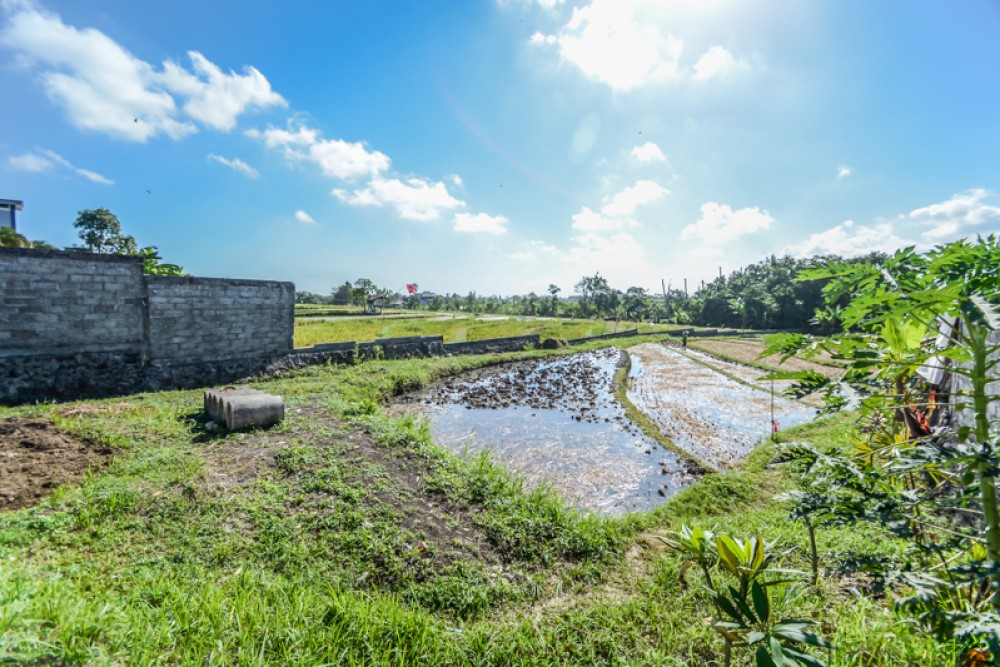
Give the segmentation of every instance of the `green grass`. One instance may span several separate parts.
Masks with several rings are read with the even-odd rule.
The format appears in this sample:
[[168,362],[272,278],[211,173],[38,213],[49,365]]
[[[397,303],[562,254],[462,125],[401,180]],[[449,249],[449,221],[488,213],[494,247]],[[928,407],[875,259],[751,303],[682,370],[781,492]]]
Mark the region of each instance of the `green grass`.
[[[434,445],[420,422],[386,417],[378,408],[391,397],[447,375],[498,361],[486,356],[369,362],[354,366],[308,368],[255,385],[286,398],[288,419],[267,433],[205,433],[198,391],[163,392],[126,397],[133,409],[62,417],[59,404],[0,408],[0,415],[51,418],[61,429],[116,447],[114,463],[75,486],[62,488],[39,506],[0,514],[0,657],[24,664],[336,665],[703,665],[718,659],[720,643],[702,620],[707,614],[701,591],[679,584],[680,561],[645,537],[689,522],[743,535],[761,533],[783,553],[782,566],[802,569],[806,563],[807,537],[772,497],[792,484],[785,470],[770,465],[774,445],[763,445],[737,470],[707,476],[655,511],[612,519],[580,514],[548,490],[526,490],[519,480],[483,456],[459,460]],[[822,620],[824,632],[839,648],[828,657],[831,665],[947,664],[948,650],[894,614],[890,601],[856,600],[837,578],[826,578],[818,591],[805,590],[788,613]],[[839,550],[892,554],[902,547],[866,526],[819,531],[824,564]],[[783,431],[782,437],[836,447],[852,430],[849,417]],[[503,357],[517,359],[565,353],[533,350]]]
[[369,341],[378,338],[442,335],[446,343],[473,341],[493,338],[537,334],[544,338],[556,338],[573,339],[639,329],[640,333],[652,334],[675,330],[678,325],[652,325],[644,323],[584,320],[522,318],[486,319],[456,314],[443,313],[425,317],[403,318],[380,316],[346,318],[335,321],[318,321],[298,317],[295,326],[295,347],[308,347],[319,343],[349,341]]

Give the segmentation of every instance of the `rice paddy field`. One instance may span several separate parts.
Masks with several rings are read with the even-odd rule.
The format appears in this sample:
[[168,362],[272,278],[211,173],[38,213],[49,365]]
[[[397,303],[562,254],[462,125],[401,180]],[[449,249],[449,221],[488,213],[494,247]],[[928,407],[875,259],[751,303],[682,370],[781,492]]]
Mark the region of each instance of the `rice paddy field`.
[[573,339],[619,332],[638,328],[641,333],[660,333],[681,329],[676,325],[654,325],[647,323],[621,322],[598,320],[578,320],[487,315],[478,316],[444,313],[411,313],[401,312],[377,316],[337,317],[297,317],[295,328],[295,347],[308,347],[319,343],[347,341],[368,341],[380,338],[415,336],[442,335],[446,343],[472,341],[490,338],[537,334],[544,338],[558,338]]

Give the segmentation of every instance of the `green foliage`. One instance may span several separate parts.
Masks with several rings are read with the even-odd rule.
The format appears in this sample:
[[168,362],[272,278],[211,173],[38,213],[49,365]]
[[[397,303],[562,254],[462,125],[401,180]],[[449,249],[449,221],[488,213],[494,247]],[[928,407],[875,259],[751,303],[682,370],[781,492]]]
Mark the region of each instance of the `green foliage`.
[[0,247],[12,247],[42,249],[55,249],[55,247],[43,241],[32,241],[17,232],[12,228],[4,226],[0,228]]
[[[819,348],[848,363],[846,373],[839,382],[800,377],[800,391],[822,389],[834,409],[857,400],[865,418],[862,430],[865,437],[838,451],[823,453],[801,446],[788,456],[798,467],[806,490],[790,498],[796,502],[793,514],[813,527],[864,520],[878,523],[910,542],[910,551],[901,568],[884,571],[881,576],[907,584],[913,592],[899,601],[900,608],[915,616],[941,638],[953,639],[966,649],[1000,654],[1000,626],[996,623],[1000,586],[1000,513],[997,506],[996,474],[1000,465],[998,428],[987,420],[989,405],[1000,398],[986,388],[996,372],[998,345],[989,342],[999,323],[995,314],[1000,303],[1000,242],[993,235],[973,242],[960,241],[939,247],[924,255],[907,247],[880,264],[834,262],[807,272],[802,277],[827,281],[823,291],[829,302],[849,299],[839,312],[846,331],[826,340],[785,336],[772,339],[769,351],[787,355]],[[968,378],[971,389],[951,392],[953,406],[971,405],[972,424],[951,431],[936,424],[936,393],[946,388],[928,386],[917,370],[945,365],[951,374]],[[943,347],[934,338],[939,328],[949,332]]]

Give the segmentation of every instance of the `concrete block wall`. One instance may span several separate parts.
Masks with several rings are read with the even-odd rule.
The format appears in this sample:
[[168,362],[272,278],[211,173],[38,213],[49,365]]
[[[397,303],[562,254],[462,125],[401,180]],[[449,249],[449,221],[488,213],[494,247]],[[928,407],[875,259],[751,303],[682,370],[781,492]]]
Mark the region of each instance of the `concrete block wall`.
[[144,276],[142,258],[61,251],[0,248],[0,402],[11,403],[132,393],[146,389],[204,386],[233,380],[260,372],[275,359],[292,351],[294,323],[294,286],[290,283],[226,279]]
[[149,298],[149,339],[151,359],[212,359],[289,353],[293,348],[294,285],[288,282],[182,277],[147,276],[146,280]]
[[143,281],[143,262],[142,258],[16,248],[0,248],[0,356],[12,355],[79,352],[140,352],[144,343],[143,300],[146,296]]
[[527,346],[540,347],[540,335],[526,335],[513,337],[487,339],[457,343],[444,344],[444,351],[448,354],[455,355],[497,353],[523,350]]

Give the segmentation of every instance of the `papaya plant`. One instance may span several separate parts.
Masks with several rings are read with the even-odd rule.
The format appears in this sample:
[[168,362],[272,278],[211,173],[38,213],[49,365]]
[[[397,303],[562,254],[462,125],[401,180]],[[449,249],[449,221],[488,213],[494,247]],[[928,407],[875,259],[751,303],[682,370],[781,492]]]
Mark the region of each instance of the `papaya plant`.
[[[824,296],[829,304],[848,302],[837,313],[844,331],[824,339],[800,335],[772,336],[765,354],[809,356],[823,351],[846,363],[844,376],[833,380],[814,373],[777,373],[772,377],[797,380],[797,393],[823,392],[831,410],[856,405],[867,422],[862,430],[865,446],[845,447],[830,457],[852,458],[862,499],[875,505],[860,512],[909,540],[915,562],[901,564],[911,594],[901,600],[899,608],[917,615],[934,633],[964,641],[967,651],[982,651],[1000,657],[1000,511],[997,496],[1000,432],[990,420],[991,406],[997,400],[996,373],[1000,357],[1000,242],[992,236],[951,243],[922,254],[908,247],[878,265],[863,262],[830,264],[801,273],[800,280],[825,279]],[[811,481],[805,490],[827,495],[835,503],[860,496],[840,493],[846,481],[829,476],[826,484]],[[942,416],[940,397],[949,402],[952,423]]]

